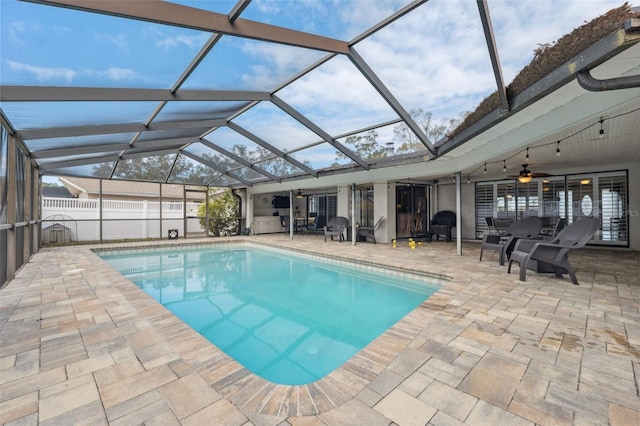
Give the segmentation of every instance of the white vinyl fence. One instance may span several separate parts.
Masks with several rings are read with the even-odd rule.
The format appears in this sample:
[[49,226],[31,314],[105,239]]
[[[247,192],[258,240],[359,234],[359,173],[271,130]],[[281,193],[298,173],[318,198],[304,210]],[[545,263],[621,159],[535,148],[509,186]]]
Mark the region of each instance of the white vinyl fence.
[[[185,236],[184,223],[183,202],[167,201],[162,203],[162,222],[160,211],[160,202],[154,201],[135,201],[109,200],[103,199],[102,204],[102,240],[139,239],[148,239],[167,238],[169,230],[177,230],[180,237]],[[70,241],[100,241],[100,207],[99,200],[87,199],[52,198],[47,197],[43,199],[42,212],[42,225],[43,241],[47,241],[53,232],[60,233],[63,229],[70,237]],[[199,203],[189,201],[186,205],[187,213],[187,234],[205,234],[204,228],[200,226],[199,219],[195,218]],[[69,242],[51,239],[50,241]]]

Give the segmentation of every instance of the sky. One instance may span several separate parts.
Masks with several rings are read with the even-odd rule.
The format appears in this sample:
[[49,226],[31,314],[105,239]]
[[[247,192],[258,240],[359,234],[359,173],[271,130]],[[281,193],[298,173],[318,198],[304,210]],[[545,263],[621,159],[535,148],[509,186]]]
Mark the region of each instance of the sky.
[[[0,0],[0,83],[4,85],[23,85],[170,88],[210,36],[204,32],[10,0]],[[432,113],[436,121],[445,121],[472,110],[496,88],[475,0],[432,0],[353,47],[407,111],[422,109]],[[337,56],[302,78],[275,93],[333,136],[396,118],[396,114],[346,56]],[[504,79],[508,84],[520,69],[532,59],[534,50],[611,9],[623,5],[621,1],[597,0],[488,0]],[[224,36],[182,87],[187,89],[252,90],[274,91],[283,82],[327,54],[313,50]],[[350,41],[382,19],[408,4],[408,0],[253,0],[241,18]],[[62,103],[53,108],[41,104],[3,103],[3,110],[18,129],[36,127],[145,121],[156,106],[155,101],[125,104],[96,104]],[[272,105],[263,103],[237,119],[238,123],[283,150],[292,150],[319,140],[317,136]],[[211,103],[207,105],[180,105],[166,110],[158,119],[171,119],[199,111],[203,114],[224,109],[225,105]],[[299,159],[311,161],[317,168],[335,160],[335,148],[323,149],[316,148],[298,152]],[[226,14],[234,7],[234,1],[181,0],[176,3]],[[227,132],[225,139],[228,145],[247,142],[243,137]],[[379,132],[383,143],[393,139],[392,126]]]

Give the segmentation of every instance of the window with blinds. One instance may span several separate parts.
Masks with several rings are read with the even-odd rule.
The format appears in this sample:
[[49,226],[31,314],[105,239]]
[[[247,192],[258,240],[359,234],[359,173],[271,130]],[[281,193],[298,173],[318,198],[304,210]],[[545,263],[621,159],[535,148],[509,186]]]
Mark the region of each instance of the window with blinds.
[[476,183],[475,190],[476,218],[476,238],[483,238],[481,236],[489,231],[489,227],[485,218],[490,218],[494,217],[494,200],[495,202],[494,190],[495,184],[491,183]]
[[512,182],[500,182],[496,184],[496,212],[495,217],[502,218],[512,218],[516,217],[516,185]]
[[556,176],[541,180],[534,180],[527,184],[517,184],[513,181],[487,182],[477,182],[475,187],[476,219],[476,238],[481,238],[489,229],[486,218],[506,218],[534,216],[541,217],[544,223],[543,230],[553,229],[560,218],[566,219],[566,223],[570,224],[583,217],[599,217],[602,225],[591,243],[605,245],[628,245],[628,204],[627,183],[628,179],[626,171],[616,171],[577,175]]
[[539,216],[539,196],[538,185],[536,181],[525,184],[518,184],[517,187],[516,199],[517,207],[517,213],[516,217],[520,218],[532,216],[535,217]]
[[602,241],[606,241],[615,242],[628,240],[628,213],[626,176],[604,176],[598,178],[598,186],[599,207],[601,218],[601,237]]

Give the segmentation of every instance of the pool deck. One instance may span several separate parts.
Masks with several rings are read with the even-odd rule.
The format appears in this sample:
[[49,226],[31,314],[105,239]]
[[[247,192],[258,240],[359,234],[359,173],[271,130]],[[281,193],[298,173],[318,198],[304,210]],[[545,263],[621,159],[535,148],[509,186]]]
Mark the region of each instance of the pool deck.
[[[405,242],[395,249],[389,244],[323,242],[323,236],[273,235],[229,238],[238,241],[252,241],[322,255],[434,274],[444,278],[435,294],[337,370],[317,382],[302,386],[276,385],[256,377],[204,339],[100,259],[86,245],[41,250],[0,293],[0,423],[11,425],[45,424],[282,425],[636,425],[640,424],[640,253],[605,249],[581,249],[571,256],[580,285],[545,274],[527,273],[527,282],[519,282],[517,265],[510,276],[491,251],[479,262],[479,243],[463,242],[463,256],[456,256],[456,243],[433,242],[411,251]],[[218,238],[166,241],[162,244],[185,244],[222,241]],[[120,243],[101,247],[140,247],[160,243]]]

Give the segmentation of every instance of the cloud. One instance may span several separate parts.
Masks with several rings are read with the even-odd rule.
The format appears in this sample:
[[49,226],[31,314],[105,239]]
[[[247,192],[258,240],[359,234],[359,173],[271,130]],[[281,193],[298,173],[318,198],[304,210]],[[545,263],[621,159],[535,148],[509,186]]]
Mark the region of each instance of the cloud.
[[34,66],[9,60],[7,61],[12,71],[26,72],[35,75],[38,81],[42,82],[46,81],[59,80],[66,82],[68,84],[72,82],[77,77],[78,73],[72,69],[61,67],[44,67]]
[[197,49],[201,48],[204,44],[210,37],[210,34],[206,33],[199,33],[201,34],[193,35],[182,34],[171,36],[163,36],[156,41],[156,45],[165,49],[171,49],[176,48],[182,46],[190,48]]
[[118,50],[124,53],[129,53],[129,37],[125,34],[115,34],[95,33],[94,36],[97,42],[100,43],[106,42],[106,43],[114,45]]
[[133,70],[124,68],[112,67],[105,71],[106,75],[111,79],[116,81],[125,80],[129,80],[137,78],[138,74]]
[[242,75],[243,82],[250,88],[257,90],[268,90],[273,88],[304,68],[303,67],[319,59],[324,55],[316,51],[289,46],[250,41],[244,41],[241,47],[241,51],[251,58],[250,63],[249,71]]
[[12,41],[20,45],[26,45],[25,37],[31,33],[35,33],[39,32],[39,25],[33,23],[29,24],[24,21],[20,20],[16,20],[7,24],[7,30]]
[[83,69],[82,71],[76,71],[70,68],[58,67],[45,67],[35,66],[14,61],[8,60],[7,62],[12,71],[23,72],[29,73],[34,75],[39,82],[53,82],[60,81],[66,84],[71,84],[75,80],[83,77],[92,76],[118,82],[128,80],[136,79],[140,77],[136,71],[127,68],[111,67],[104,70]]
[[101,77],[109,80],[118,82],[127,80],[131,80],[139,78],[139,74],[135,71],[127,68],[113,67],[108,68],[108,69],[100,71],[90,71],[93,75],[97,75]]
[[[496,90],[496,83],[476,4],[470,7],[468,1],[449,0],[441,2],[432,1],[424,4],[354,47],[407,111],[419,108],[432,112],[437,123],[474,109],[483,98]],[[397,117],[394,112],[349,60],[338,56],[276,93],[283,99],[324,129],[334,134]],[[612,1],[591,0],[571,1],[544,0],[530,1],[494,0],[489,4],[506,85],[530,61],[538,44],[552,42],[581,24],[619,5]],[[243,76],[243,81],[258,89],[273,87],[292,73],[309,65],[318,59],[301,56],[304,51],[285,46],[247,43],[242,50],[254,58],[252,67]],[[407,3],[396,1],[365,2],[359,7],[350,7],[342,1],[324,2],[324,7],[335,11],[326,24],[332,28],[344,27],[343,34],[351,32],[358,26],[358,33]],[[294,135],[296,131],[273,117],[259,119],[275,134]],[[275,12],[277,8],[288,16],[304,11],[299,7],[287,11],[283,2],[259,1],[263,12]],[[301,16],[297,28],[313,26]],[[300,145],[299,138],[283,137],[293,145]],[[314,19],[328,16],[319,14]]]
[[506,0],[494,0],[489,3],[492,22],[495,29],[497,46],[503,67],[503,71],[506,83],[510,83],[518,72],[533,58],[534,50],[542,44],[553,43],[559,38],[576,28],[616,7],[620,6],[622,2],[607,0],[551,1],[536,1],[534,6],[528,1],[517,2]]

